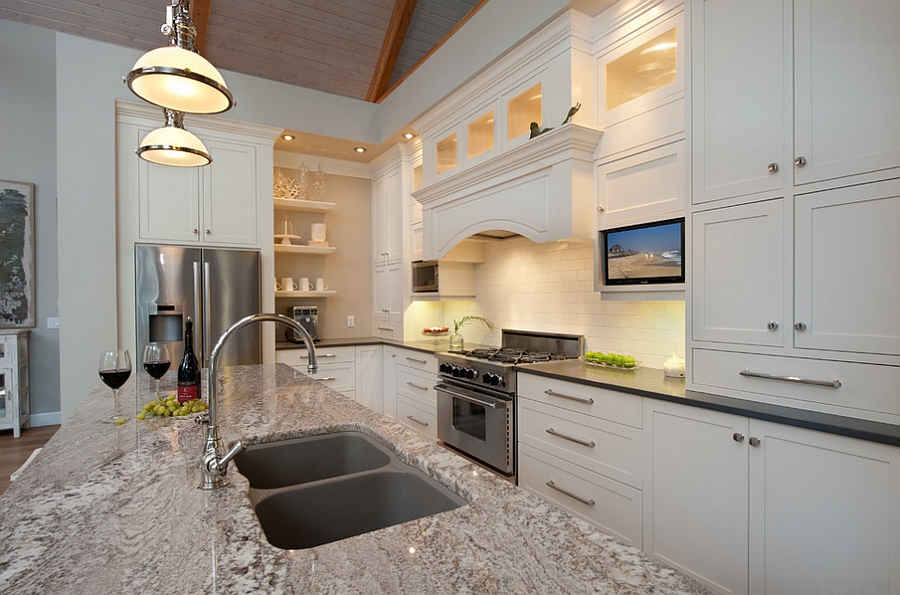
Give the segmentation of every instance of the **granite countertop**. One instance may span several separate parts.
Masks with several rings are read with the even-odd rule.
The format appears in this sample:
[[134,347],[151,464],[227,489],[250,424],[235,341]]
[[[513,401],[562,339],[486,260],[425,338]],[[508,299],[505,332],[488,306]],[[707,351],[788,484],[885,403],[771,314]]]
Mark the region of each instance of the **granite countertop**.
[[[464,593],[668,594],[709,593],[705,588],[532,495],[456,456],[399,424],[279,364],[223,368],[219,425],[227,443],[242,438],[251,443],[343,430],[358,430],[370,435],[466,498],[468,506],[307,550],[281,550],[267,544],[247,498],[247,481],[230,466],[231,486],[212,492],[198,490],[201,428],[190,419],[130,419],[121,427],[96,421],[112,408],[109,388],[95,389],[0,499],[0,591],[7,595],[37,593],[89,594],[115,592],[152,594],[279,593],[455,594]],[[135,402],[133,378],[121,391],[122,404]]]

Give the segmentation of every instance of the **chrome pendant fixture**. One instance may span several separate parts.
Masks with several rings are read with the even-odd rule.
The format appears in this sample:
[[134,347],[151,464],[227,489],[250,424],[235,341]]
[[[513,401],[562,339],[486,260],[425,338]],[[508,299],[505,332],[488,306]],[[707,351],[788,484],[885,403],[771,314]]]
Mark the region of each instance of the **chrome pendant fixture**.
[[195,44],[197,31],[190,17],[189,0],[172,0],[172,5],[167,7],[167,19],[160,31],[169,38],[169,45],[149,51],[138,60],[124,81],[135,94],[151,104],[187,113],[210,114],[222,113],[234,106],[235,102],[221,75],[214,66],[197,52]]
[[210,154],[200,139],[183,127],[184,113],[165,108],[163,110],[166,121],[164,126],[153,130],[145,136],[136,152],[138,156],[147,161],[161,165],[181,167],[194,167],[208,165],[212,160]]

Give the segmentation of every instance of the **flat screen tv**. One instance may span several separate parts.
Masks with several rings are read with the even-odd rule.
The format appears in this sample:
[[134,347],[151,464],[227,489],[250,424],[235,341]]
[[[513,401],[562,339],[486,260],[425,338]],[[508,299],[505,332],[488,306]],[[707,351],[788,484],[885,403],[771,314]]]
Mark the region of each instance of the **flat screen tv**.
[[671,283],[685,283],[685,271],[683,257],[685,241],[684,234],[684,218],[655,222],[600,231],[601,264],[603,284],[609,286],[637,285]]

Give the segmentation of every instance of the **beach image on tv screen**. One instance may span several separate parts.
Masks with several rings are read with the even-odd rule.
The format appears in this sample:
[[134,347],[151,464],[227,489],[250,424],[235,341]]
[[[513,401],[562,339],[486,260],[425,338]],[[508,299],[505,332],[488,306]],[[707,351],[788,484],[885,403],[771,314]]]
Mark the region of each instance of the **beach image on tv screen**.
[[679,223],[674,224],[610,232],[606,235],[608,279],[642,279],[672,277],[680,277],[682,271],[681,236],[681,227]]

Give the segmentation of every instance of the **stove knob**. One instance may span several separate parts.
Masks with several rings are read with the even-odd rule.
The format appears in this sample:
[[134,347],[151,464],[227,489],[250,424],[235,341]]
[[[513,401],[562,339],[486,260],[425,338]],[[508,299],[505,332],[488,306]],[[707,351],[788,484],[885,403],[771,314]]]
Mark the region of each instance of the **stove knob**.
[[451,365],[447,363],[441,363],[439,369],[440,373],[449,373],[451,368]]
[[475,369],[469,368],[465,370],[467,379],[475,379],[477,376],[477,372]]
[[494,386],[498,386],[499,385],[501,381],[501,377],[497,374],[493,374],[492,376],[491,374],[491,379],[490,384]]
[[452,367],[451,365],[451,374],[454,378],[458,378],[459,377],[461,373],[461,369],[457,366],[453,365]]
[[489,384],[492,376],[490,373],[485,373],[482,377],[482,382],[485,384]]

